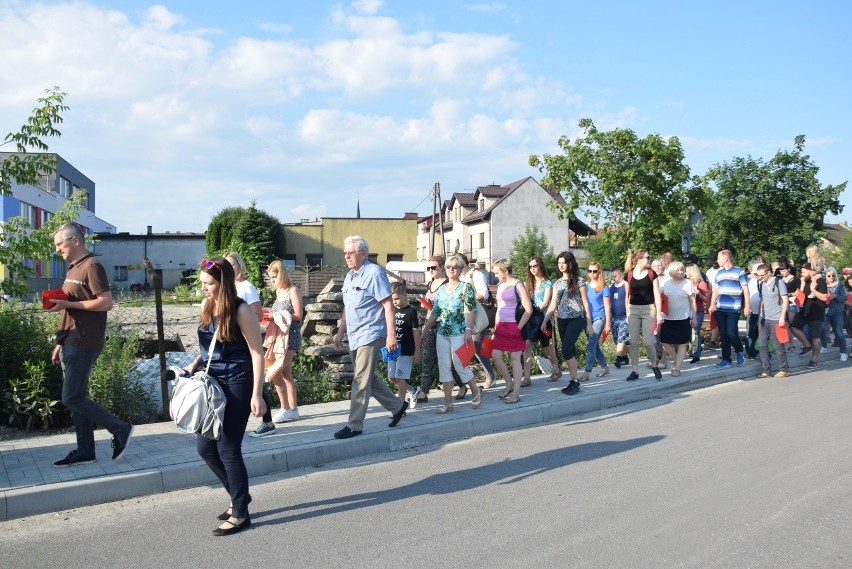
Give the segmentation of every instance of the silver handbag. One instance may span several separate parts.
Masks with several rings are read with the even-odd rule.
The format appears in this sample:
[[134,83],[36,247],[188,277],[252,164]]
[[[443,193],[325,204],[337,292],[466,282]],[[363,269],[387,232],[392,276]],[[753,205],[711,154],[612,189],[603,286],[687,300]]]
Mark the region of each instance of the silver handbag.
[[179,430],[185,433],[197,433],[208,439],[217,440],[221,437],[223,420],[226,401],[225,393],[218,381],[208,374],[216,339],[215,333],[209,348],[207,368],[203,371],[198,371],[190,377],[182,376],[175,377],[170,406],[170,415]]

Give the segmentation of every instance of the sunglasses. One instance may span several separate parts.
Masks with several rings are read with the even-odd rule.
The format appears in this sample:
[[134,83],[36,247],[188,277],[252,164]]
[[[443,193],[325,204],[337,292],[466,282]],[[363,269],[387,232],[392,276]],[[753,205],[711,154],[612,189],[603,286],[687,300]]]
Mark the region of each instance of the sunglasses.
[[450,265],[445,265],[445,269],[461,270],[460,269],[462,268],[460,266]]
[[595,269],[588,269],[587,273],[588,272],[590,274],[598,274],[599,272],[599,270]]
[[538,265],[536,264],[531,264],[527,266],[529,267],[527,268],[531,269],[538,268]]
[[211,260],[206,259],[202,259],[201,264],[200,262],[200,267],[209,270],[215,268],[221,272],[221,267],[215,262]]
[[426,269],[428,271],[438,270],[439,267],[437,266],[427,266]]

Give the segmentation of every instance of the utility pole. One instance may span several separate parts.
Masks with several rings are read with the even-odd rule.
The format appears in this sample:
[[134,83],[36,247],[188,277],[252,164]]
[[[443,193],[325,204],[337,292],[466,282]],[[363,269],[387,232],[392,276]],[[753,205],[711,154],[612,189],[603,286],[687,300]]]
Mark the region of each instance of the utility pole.
[[432,222],[430,228],[430,256],[435,255],[435,230],[436,218],[437,216],[441,243],[442,256],[446,257],[446,246],[443,229],[442,206],[440,191],[440,183],[435,183],[433,187],[433,207]]

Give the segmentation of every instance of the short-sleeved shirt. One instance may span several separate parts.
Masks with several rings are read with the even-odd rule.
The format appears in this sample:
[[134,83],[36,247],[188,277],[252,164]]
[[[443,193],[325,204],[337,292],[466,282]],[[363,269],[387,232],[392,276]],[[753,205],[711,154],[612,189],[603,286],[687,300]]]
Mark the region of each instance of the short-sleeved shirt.
[[557,300],[557,318],[565,319],[584,318],[584,310],[580,290],[582,283],[578,283],[573,291],[569,291],[567,285],[567,279],[561,278],[554,283],[553,292]]
[[476,308],[476,300],[473,287],[468,283],[461,282],[449,293],[446,288],[447,282],[439,288],[433,308],[433,314],[437,314],[438,320],[438,333],[443,336],[455,336],[464,334],[467,324],[465,315]]
[[[543,281],[536,281],[534,294],[533,299],[535,305],[541,307],[548,289],[552,288],[553,284],[551,280],[547,279]],[[542,308],[546,310],[546,306]]]
[[748,278],[745,271],[739,267],[734,266],[729,269],[721,268],[716,272],[714,283],[714,288],[718,288],[717,308],[721,310],[737,311],[738,312],[742,309],[743,299],[743,287],[747,287],[748,283]]
[[813,279],[808,280],[804,285],[803,292],[806,296],[802,312],[806,321],[813,322],[818,320],[821,321],[825,318],[826,303],[818,298],[810,298],[809,296],[813,290],[822,293],[827,293],[828,291],[825,279],[820,277],[816,282],[816,287]]
[[614,283],[609,286],[611,302],[611,317],[614,319],[622,319],[626,317],[626,282],[622,280],[622,283],[618,285]]
[[664,316],[666,320],[684,320],[692,317],[691,310],[690,296],[695,296],[695,285],[688,279],[682,279],[678,281],[670,279],[661,287],[661,291],[668,299],[668,312]]
[[399,308],[395,308],[395,330],[397,342],[401,350],[401,355],[406,356],[413,356],[415,351],[415,346],[413,330],[420,326],[416,309],[409,304]]
[[[89,349],[102,349],[104,345],[107,316],[107,311],[93,311],[68,308],[62,311],[56,342],[59,345],[66,345]],[[109,291],[109,283],[103,266],[90,253],[69,266],[62,289],[68,296],[68,300],[72,302],[94,300],[100,295]]]
[[253,304],[256,302],[260,302],[260,298],[258,290],[251,282],[247,280],[235,282],[235,284],[237,295],[249,305]]
[[782,297],[788,294],[786,285],[782,279],[773,277],[769,282],[763,282],[759,283],[759,293],[763,302],[762,315],[766,320],[777,321],[781,320],[781,311]]
[[366,259],[358,271],[350,270],[345,277],[342,289],[346,319],[346,326],[350,350],[354,351],[358,348],[383,338],[387,338],[388,333],[384,310],[382,302],[391,296],[391,290],[390,283],[383,269]]
[[482,271],[478,269],[474,269],[469,271],[461,277],[460,281],[470,283],[475,288],[475,293],[482,296],[484,300],[488,300],[490,298],[490,294],[486,277]]
[[602,291],[596,292],[593,285],[587,282],[586,285],[587,298],[591,315],[593,321],[605,318],[605,309],[604,298],[610,298],[610,288],[604,285],[601,290]]

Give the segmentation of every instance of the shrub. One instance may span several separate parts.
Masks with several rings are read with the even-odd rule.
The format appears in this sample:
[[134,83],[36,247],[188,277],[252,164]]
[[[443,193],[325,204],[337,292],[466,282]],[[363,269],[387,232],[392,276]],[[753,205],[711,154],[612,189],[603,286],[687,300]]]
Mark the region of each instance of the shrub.
[[35,364],[24,362],[26,373],[24,379],[12,378],[9,382],[2,401],[3,412],[8,416],[7,421],[10,426],[23,428],[31,430],[39,426],[43,429],[48,429],[53,421],[55,408],[59,401],[51,398],[45,385],[45,374],[46,362],[42,361]]

